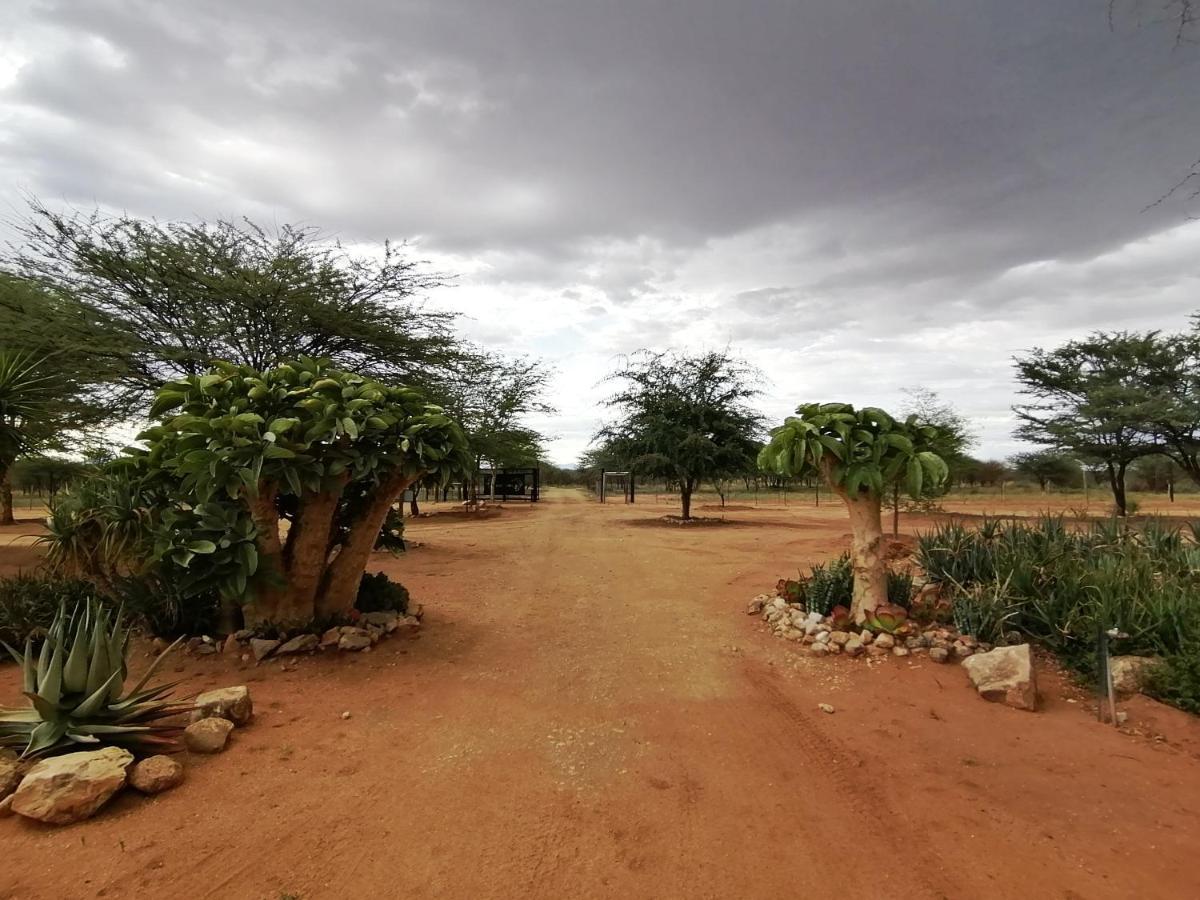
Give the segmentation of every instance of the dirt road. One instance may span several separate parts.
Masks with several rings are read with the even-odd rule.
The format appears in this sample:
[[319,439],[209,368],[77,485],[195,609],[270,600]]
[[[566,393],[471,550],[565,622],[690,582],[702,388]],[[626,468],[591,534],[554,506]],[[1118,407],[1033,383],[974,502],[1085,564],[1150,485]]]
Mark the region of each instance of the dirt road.
[[[1134,722],[1166,734],[1165,742],[1125,735],[1097,724],[1049,678],[1045,712],[1029,714],[982,702],[956,667],[889,659],[877,665],[803,658],[743,613],[746,600],[801,564],[841,548],[845,526],[836,509],[731,512],[731,524],[695,529],[661,526],[650,506],[598,505],[573,492],[553,491],[536,508],[507,507],[495,518],[468,522],[446,515],[415,521],[408,532],[424,546],[379,566],[404,581],[427,609],[426,628],[416,640],[385,642],[368,655],[313,658],[290,672],[220,660],[183,660],[188,690],[246,681],[257,699],[258,718],[222,756],[188,760],[189,782],[153,801],[126,795],[92,822],[56,831],[0,819],[0,897],[449,898],[1180,897],[1200,894],[1193,855],[1200,838],[1200,731],[1193,720],[1142,700],[1130,706]],[[0,699],[16,699],[16,672],[0,669]]]

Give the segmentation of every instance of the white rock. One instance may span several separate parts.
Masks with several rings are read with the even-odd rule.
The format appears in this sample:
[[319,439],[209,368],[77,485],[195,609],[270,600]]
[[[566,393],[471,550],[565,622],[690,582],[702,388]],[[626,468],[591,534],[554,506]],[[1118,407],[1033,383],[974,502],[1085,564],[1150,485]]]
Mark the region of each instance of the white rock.
[[1033,711],[1037,706],[1036,674],[1029,644],[1020,645],[1001,647],[985,653],[978,653],[966,658],[961,663],[980,695],[989,701],[1002,702],[1015,708]]
[[892,649],[895,645],[895,638],[890,634],[882,633],[875,637],[873,643],[876,646],[886,649]]
[[192,722],[211,717],[218,717],[227,719],[237,725],[244,725],[253,717],[253,706],[248,688],[245,684],[203,692],[195,698],[195,708],[191,717]]
[[1122,693],[1135,693],[1140,691],[1148,671],[1160,661],[1156,657],[1118,656],[1111,659],[1110,666],[1115,690]]

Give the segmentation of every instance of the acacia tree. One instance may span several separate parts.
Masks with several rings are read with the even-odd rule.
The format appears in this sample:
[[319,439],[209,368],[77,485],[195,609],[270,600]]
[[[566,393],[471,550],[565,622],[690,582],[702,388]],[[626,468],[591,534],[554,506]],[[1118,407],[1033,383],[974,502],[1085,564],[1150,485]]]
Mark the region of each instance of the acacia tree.
[[299,357],[326,358],[339,367],[385,382],[429,386],[456,370],[465,355],[451,328],[455,314],[424,308],[417,296],[442,281],[400,248],[386,242],[377,256],[355,255],[311,227],[284,225],[270,229],[245,221],[159,223],[126,216],[54,212],[36,201],[28,218],[18,226],[24,244],[7,262],[8,270],[43,289],[41,300],[25,314],[38,328],[42,307],[74,303],[78,325],[91,331],[94,358],[119,368],[115,381],[131,405],[143,409],[156,390],[170,380],[206,373],[218,359],[262,370]]
[[59,387],[55,378],[45,370],[44,360],[25,352],[0,349],[0,525],[14,524],[10,475],[10,470],[17,457],[37,446],[39,438]]
[[1169,405],[1161,389],[1165,347],[1158,333],[1115,332],[1094,334],[1049,351],[1037,348],[1015,362],[1022,393],[1031,397],[1033,402],[1013,407],[1020,421],[1017,436],[1102,466],[1110,485],[1118,515],[1127,515],[1125,474],[1133,461],[1160,451],[1152,425],[1168,416]]
[[597,432],[596,439],[606,447],[609,456],[626,460],[633,470],[674,480],[681,489],[681,518],[690,520],[692,494],[703,482],[746,470],[753,463],[757,446],[755,439],[762,429],[761,415],[749,408],[747,401],[758,394],[755,371],[725,351],[686,355],[640,351],[608,378],[624,384],[606,403],[621,414],[618,420]]
[[944,440],[937,426],[920,423],[914,415],[900,422],[881,409],[869,407],[858,410],[846,403],[802,404],[781,426],[772,430],[770,440],[757,458],[762,469],[789,477],[821,476],[847,507],[852,529],[851,559],[854,572],[852,615],[860,625],[875,609],[887,603],[887,583],[881,514],[883,496],[892,484],[902,483],[908,496],[919,499],[928,485],[939,486],[948,476],[948,466],[936,450]]
[[470,468],[472,499],[484,462],[490,463],[494,468],[504,466],[534,466],[542,456],[544,436],[527,424],[528,417],[535,414],[548,415],[555,410],[544,398],[552,372],[540,360],[523,357],[510,360],[494,354],[477,353],[464,360],[452,378],[439,383],[437,390],[447,411],[461,426],[466,437],[472,464]]
[[[137,485],[153,545],[153,558],[173,567],[188,594],[213,590],[242,604],[246,624],[294,625],[351,612],[361,577],[389,511],[409,485],[433,473],[448,477],[468,465],[465,440],[457,424],[414,389],[390,386],[331,367],[327,362],[305,359],[263,371],[223,363],[210,373],[171,382],[160,391],[151,411],[171,415],[139,436],[144,444],[109,465]],[[70,523],[51,522],[53,533],[69,533]]]
[[1078,463],[1070,457],[1060,452],[1044,450],[1018,453],[1009,460],[1013,470],[1017,473],[1031,478],[1037,482],[1041,491],[1045,492],[1051,485],[1065,486],[1078,483],[1082,471]]

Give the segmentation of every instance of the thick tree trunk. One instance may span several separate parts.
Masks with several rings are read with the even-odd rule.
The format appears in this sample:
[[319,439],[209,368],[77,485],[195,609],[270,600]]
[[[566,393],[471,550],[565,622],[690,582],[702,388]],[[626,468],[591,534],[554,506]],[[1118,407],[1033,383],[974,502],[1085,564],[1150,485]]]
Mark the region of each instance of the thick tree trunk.
[[410,516],[415,517],[420,516],[420,511],[417,493],[415,489],[410,502]]
[[13,513],[13,499],[10,474],[10,469],[6,466],[0,474],[0,525],[14,525],[15,521]]
[[307,616],[304,609],[294,606],[288,586],[282,544],[279,535],[279,516],[275,505],[277,491],[273,485],[262,485],[255,496],[247,497],[247,505],[257,529],[257,544],[259,556],[259,585],[252,600],[244,604],[243,615],[248,627],[268,623],[296,623],[311,618],[311,604]]
[[691,519],[691,502],[693,486],[689,480],[685,480],[681,485],[681,517],[684,521]]
[[353,609],[362,576],[390,508],[416,478],[406,478],[398,474],[376,488],[370,503],[360,516],[351,524],[348,536],[328,568],[326,579],[316,605],[317,615],[322,617],[347,614]]
[[291,526],[283,556],[286,577],[292,605],[297,609],[306,608],[308,612],[306,618],[311,619],[315,614],[317,593],[324,577],[330,551],[330,543],[335,516],[347,478],[340,481],[334,490],[305,494],[302,498],[299,510]]
[[884,541],[881,520],[881,502],[879,497],[873,494],[861,494],[852,497],[841,490],[837,490],[848,510],[852,530],[851,559],[854,577],[854,588],[851,612],[855,622],[860,624],[878,607],[887,603],[887,577],[884,553]]
[[893,485],[892,495],[893,529],[893,536],[898,539],[899,535],[899,518],[900,514],[899,499],[899,485],[898,482]]

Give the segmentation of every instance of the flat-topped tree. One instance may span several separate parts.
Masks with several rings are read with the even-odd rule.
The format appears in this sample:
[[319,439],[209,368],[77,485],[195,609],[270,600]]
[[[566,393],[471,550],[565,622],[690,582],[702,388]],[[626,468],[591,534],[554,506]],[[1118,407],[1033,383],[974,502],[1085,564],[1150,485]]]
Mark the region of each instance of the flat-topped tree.
[[[212,588],[242,601],[246,623],[294,624],[352,611],[359,583],[389,511],[408,486],[433,474],[448,477],[467,468],[466,442],[458,425],[414,389],[387,385],[331,367],[324,361],[304,359],[263,371],[221,363],[213,372],[168,384],[158,394],[153,414],[174,413],[139,436],[146,447],[130,451],[125,463],[141,474],[149,491],[159,491],[168,502],[156,532],[157,556],[195,571],[196,587]],[[281,512],[289,521],[286,537],[280,535]]]
[[946,463],[933,449],[941,443],[938,427],[920,423],[914,415],[900,422],[881,409],[869,407],[858,410],[846,403],[802,404],[782,425],[771,432],[771,439],[759,456],[759,467],[787,477],[821,476],[847,506],[852,526],[851,556],[854,572],[853,617],[861,624],[874,609],[887,603],[887,581],[881,517],[882,498],[896,484],[913,498],[919,498],[927,486],[945,481],[948,471]]

